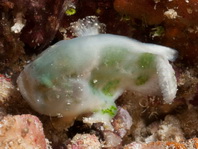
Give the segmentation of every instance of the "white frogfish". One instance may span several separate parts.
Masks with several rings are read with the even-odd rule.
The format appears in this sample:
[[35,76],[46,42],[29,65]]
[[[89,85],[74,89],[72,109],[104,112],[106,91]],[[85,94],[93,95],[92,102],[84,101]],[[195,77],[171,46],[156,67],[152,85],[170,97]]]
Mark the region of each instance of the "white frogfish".
[[37,57],[36,59],[26,66],[19,76],[17,82],[21,93],[34,110],[42,114],[53,116],[61,115],[65,117],[76,117],[82,114],[92,112],[98,119],[107,119],[113,117],[116,113],[117,109],[114,102],[126,89],[146,95],[161,95],[166,103],[171,103],[176,96],[177,88],[175,73],[169,61],[174,61],[178,52],[170,48],[158,45],[139,42],[139,41],[122,36],[107,34],[100,34],[95,35],[78,37],[73,39],[60,41],[48,48]]
[[111,127],[111,119],[117,113],[117,108],[114,101],[126,90],[128,90],[146,95],[161,95],[166,103],[171,103],[176,96],[177,88],[175,73],[169,61],[174,61],[177,55],[176,51],[170,48],[158,45],[142,43],[133,39],[122,36],[107,34],[97,34],[103,32],[104,32],[105,25],[99,22],[97,17],[93,16],[89,16],[81,20],[80,18],[77,22],[71,23],[71,28],[76,36],[79,37],[69,40],[64,40],[57,43],[47,49],[42,53],[32,62],[26,66],[19,76],[17,82],[22,96],[26,99],[33,109],[40,113],[51,116],[62,116],[69,120],[73,120],[80,115],[87,113],[93,113],[91,117],[83,118],[85,123],[103,122],[106,127]]

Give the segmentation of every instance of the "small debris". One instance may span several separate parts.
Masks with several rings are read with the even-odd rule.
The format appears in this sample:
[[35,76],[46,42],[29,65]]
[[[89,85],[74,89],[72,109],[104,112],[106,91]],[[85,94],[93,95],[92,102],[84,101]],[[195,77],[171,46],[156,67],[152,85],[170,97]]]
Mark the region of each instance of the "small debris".
[[164,15],[169,19],[176,19],[178,16],[177,12],[173,9],[168,9],[165,13],[164,11]]

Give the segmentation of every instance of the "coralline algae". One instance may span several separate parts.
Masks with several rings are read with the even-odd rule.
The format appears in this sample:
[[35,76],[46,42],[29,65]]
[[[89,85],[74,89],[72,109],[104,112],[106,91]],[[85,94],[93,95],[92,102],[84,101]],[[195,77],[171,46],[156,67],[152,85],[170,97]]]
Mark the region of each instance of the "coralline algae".
[[84,113],[92,112],[99,117],[103,115],[108,117],[112,117],[116,112],[116,106],[114,102],[123,92],[125,90],[130,90],[148,95],[162,95],[165,102],[171,103],[175,97],[177,89],[177,85],[174,71],[169,62],[174,60],[177,52],[174,50],[167,47],[151,44],[145,44],[129,38],[121,36],[106,34],[100,34],[98,35],[86,36],[73,39],[60,41],[47,49],[42,53],[31,63],[26,66],[19,76],[17,81],[20,91],[23,96],[35,110],[43,114],[54,116],[61,115],[65,117],[75,117]]

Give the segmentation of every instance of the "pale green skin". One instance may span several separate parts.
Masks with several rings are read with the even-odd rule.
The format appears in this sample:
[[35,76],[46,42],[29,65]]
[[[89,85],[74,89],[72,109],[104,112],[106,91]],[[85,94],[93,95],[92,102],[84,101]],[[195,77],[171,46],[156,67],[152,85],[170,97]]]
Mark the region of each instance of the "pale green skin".
[[[102,35],[98,35],[81,37],[74,39],[61,41],[50,47],[40,55],[31,63],[25,67],[18,79],[18,86],[23,96],[35,110],[43,114],[54,116],[59,115],[68,116],[77,116],[89,112],[100,112],[103,114],[110,114],[112,117],[116,112],[116,106],[114,102],[123,92],[125,90],[133,90],[136,88],[140,87],[140,92],[143,85],[142,93],[143,92],[150,87],[145,86],[157,75],[156,66],[156,59],[159,55],[160,51],[152,51],[152,47],[161,48],[170,51],[166,53],[172,52],[171,49],[162,46],[158,46],[150,44],[146,44],[120,36],[104,34]],[[167,59],[172,59],[174,51],[171,55],[166,54]]]

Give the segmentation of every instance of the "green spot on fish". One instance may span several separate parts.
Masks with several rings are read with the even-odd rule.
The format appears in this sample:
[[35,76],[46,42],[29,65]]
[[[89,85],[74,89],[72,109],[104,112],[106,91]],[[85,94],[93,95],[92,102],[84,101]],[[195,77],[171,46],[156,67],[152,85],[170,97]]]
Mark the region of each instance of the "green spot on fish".
[[130,54],[126,49],[115,47],[107,47],[104,54],[102,59],[104,64],[110,67],[113,66],[114,66],[118,65],[124,61],[126,56]]
[[49,76],[47,75],[43,76],[40,78],[40,83],[45,86],[49,88],[53,86],[53,84]]
[[140,85],[141,85],[145,84],[148,80],[149,79],[148,75],[140,75],[140,77],[139,75],[135,81],[135,84],[139,86]]
[[102,109],[102,113],[104,114],[108,114],[113,117],[114,116],[115,116],[117,112],[117,108],[115,106],[111,106],[111,107],[106,109]]
[[114,91],[116,90],[119,85],[120,81],[118,80],[112,80],[114,81],[109,81],[102,89],[102,91],[105,95],[109,96],[113,96]]
[[145,53],[141,55],[138,61],[138,66],[143,69],[151,68],[154,64],[154,62],[155,56],[153,54],[149,53]]

